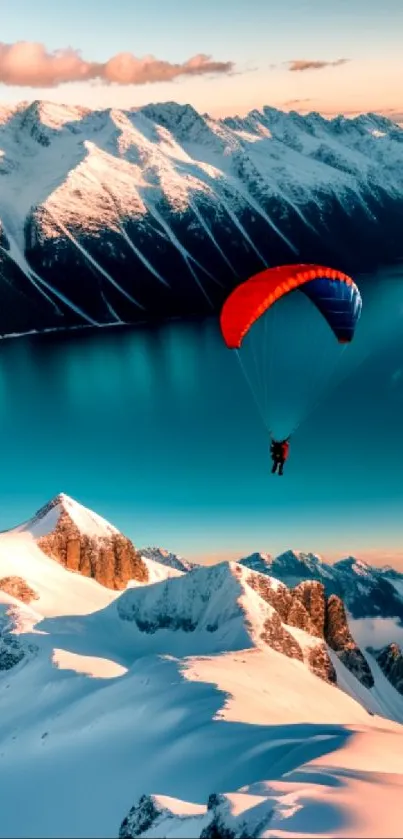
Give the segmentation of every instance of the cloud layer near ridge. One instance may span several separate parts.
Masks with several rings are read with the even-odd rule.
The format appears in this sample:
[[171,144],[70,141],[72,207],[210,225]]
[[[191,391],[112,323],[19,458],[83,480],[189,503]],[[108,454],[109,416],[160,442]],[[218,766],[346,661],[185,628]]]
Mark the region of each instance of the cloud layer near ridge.
[[213,61],[209,55],[197,54],[181,64],[172,63],[149,56],[138,58],[130,53],[119,53],[103,63],[87,61],[81,55],[79,51],[69,48],[48,52],[44,45],[36,42],[21,41],[13,44],[0,43],[0,82],[6,85],[39,88],[50,88],[71,82],[100,81],[106,84],[132,85],[171,81],[181,76],[197,76],[209,74],[229,74],[234,68],[233,62]]

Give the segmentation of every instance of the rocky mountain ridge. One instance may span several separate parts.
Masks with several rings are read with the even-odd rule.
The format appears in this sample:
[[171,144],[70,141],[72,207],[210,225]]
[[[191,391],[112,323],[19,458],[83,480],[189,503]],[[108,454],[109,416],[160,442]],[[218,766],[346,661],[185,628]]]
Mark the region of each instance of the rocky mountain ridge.
[[[139,550],[113,526],[96,514],[61,493],[44,506],[28,522],[11,532],[30,534],[41,552],[68,570],[93,579],[110,590],[121,591],[129,587],[117,606],[120,619],[135,622],[141,632],[152,635],[163,629],[193,633],[203,625],[209,633],[215,633],[222,623],[230,619],[224,601],[213,620],[201,617],[214,601],[211,579],[222,592],[239,582],[238,594],[228,595],[230,604],[242,602],[244,587],[254,592],[270,609],[258,632],[258,640],[287,656],[303,662],[319,677],[335,684],[338,676],[327,650],[332,651],[347,669],[367,688],[372,688],[374,680],[368,661],[351,634],[343,600],[334,590],[347,594],[347,605],[354,601],[353,587],[356,581],[360,594],[373,591],[378,579],[390,586],[398,599],[398,594],[389,579],[400,584],[400,575],[391,568],[375,569],[350,557],[331,566],[315,555],[289,551],[274,559],[268,554],[254,554],[236,563],[225,563],[209,568],[193,564],[164,549],[153,547]],[[19,575],[6,575],[0,581],[0,589],[15,601],[33,605],[39,594]],[[397,646],[393,644],[373,654],[393,686],[400,685],[400,660]],[[152,614],[144,611],[142,594],[137,588],[154,582],[159,600],[153,605]],[[293,633],[293,629],[308,635],[313,641],[308,645]],[[191,611],[200,596],[206,605],[198,612]],[[181,591],[179,612],[175,596],[175,590]],[[250,618],[252,629],[256,618]],[[245,614],[248,622],[249,605]],[[156,573],[153,567],[162,569]]]
[[289,550],[276,557],[266,553],[255,553],[240,559],[240,563],[244,566],[276,578],[288,585],[293,586],[304,580],[318,580],[323,583],[327,595],[335,594],[344,601],[352,617],[357,619],[369,617],[398,618],[403,624],[403,574],[387,567],[377,568],[353,557],[348,557],[332,564],[324,562],[317,554]]
[[268,107],[250,112],[247,116],[218,120],[197,113],[191,106],[166,103],[125,111],[112,108],[98,111],[38,101],[3,108],[0,115],[0,271],[3,278],[0,334],[19,334],[34,330],[127,323],[215,312],[234,285],[267,266],[298,261],[334,264],[349,273],[377,268],[401,256],[400,231],[403,219],[403,128],[376,113],[329,120],[314,112],[305,116]]

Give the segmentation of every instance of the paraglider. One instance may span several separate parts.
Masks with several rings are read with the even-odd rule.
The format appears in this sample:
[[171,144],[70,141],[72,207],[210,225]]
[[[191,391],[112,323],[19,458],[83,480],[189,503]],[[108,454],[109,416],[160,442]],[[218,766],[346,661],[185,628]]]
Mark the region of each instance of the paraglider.
[[287,460],[289,452],[289,437],[281,441],[277,441],[271,438],[270,452],[272,459],[273,463],[272,470],[272,474],[274,474],[278,471],[278,475],[283,475],[283,470],[286,459]]
[[[333,268],[320,265],[299,263],[266,269],[237,286],[225,300],[220,316],[221,334],[226,346],[235,351],[272,440],[270,450],[273,460],[273,473],[283,474],[283,468],[289,452],[289,440],[315,402],[311,392],[315,390],[316,371],[321,370],[326,388],[330,373],[327,367],[327,355],[338,357],[353,339],[362,308],[362,301],[359,289],[351,277]],[[280,396],[285,394],[291,404],[282,414],[278,409]],[[275,322],[279,308],[287,313],[281,330]],[[247,367],[247,347],[251,352],[251,370]],[[274,361],[273,357],[277,348],[281,347],[278,360]],[[258,382],[253,383],[253,373],[257,371]],[[277,383],[272,386],[271,377],[277,376]],[[303,410],[298,403],[302,400],[305,404]],[[308,349],[313,357],[307,359]]]

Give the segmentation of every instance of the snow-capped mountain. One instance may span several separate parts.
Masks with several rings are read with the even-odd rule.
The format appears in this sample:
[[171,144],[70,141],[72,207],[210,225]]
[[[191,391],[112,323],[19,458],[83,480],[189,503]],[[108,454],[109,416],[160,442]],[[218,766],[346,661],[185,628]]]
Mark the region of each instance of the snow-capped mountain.
[[31,534],[41,551],[70,570],[79,572],[84,575],[95,579],[104,586],[113,589],[124,589],[129,581],[148,582],[148,571],[145,563],[131,541],[105,520],[66,495],[61,493],[40,509],[30,521],[10,532]]
[[196,567],[200,567],[197,563],[193,563],[165,549],[156,547],[147,547],[140,550],[142,558],[149,559],[164,566],[186,573]]
[[[61,518],[68,517],[83,537],[95,540],[114,539],[119,532],[98,516],[62,494],[24,525],[0,536],[0,837],[117,836],[217,836],[224,824],[226,836],[267,835],[269,813],[273,830],[299,833],[302,819],[305,832],[347,836],[344,826],[352,823],[361,836],[399,836],[393,814],[399,811],[403,781],[402,763],[403,717],[401,698],[373,657],[362,653],[350,634],[342,601],[335,595],[327,596],[322,583],[308,579],[292,589],[275,579],[234,562],[181,571],[144,556],[143,562],[167,576],[159,581],[132,580],[124,592],[110,589],[45,554],[42,541],[56,532]],[[24,807],[16,806],[24,789]]]
[[143,321],[148,319],[211,312],[235,284],[265,266],[294,261],[336,262],[339,268],[350,271],[372,268],[401,256],[400,233],[403,220],[403,128],[378,114],[328,120],[315,112],[304,116],[267,107],[241,118],[218,120],[197,113],[191,106],[166,103],[125,111],[114,109],[97,111],[39,101],[1,109],[0,119],[0,261],[2,281],[1,334],[76,326]]
[[289,586],[294,586],[304,580],[317,580],[322,582],[328,595],[335,594],[343,599],[352,617],[356,619],[369,617],[382,618],[398,618],[403,625],[403,574],[387,567],[377,568],[353,557],[349,557],[332,564],[326,563],[316,554],[290,550],[274,558],[265,553],[255,553],[240,560],[241,564],[252,569],[279,579]]

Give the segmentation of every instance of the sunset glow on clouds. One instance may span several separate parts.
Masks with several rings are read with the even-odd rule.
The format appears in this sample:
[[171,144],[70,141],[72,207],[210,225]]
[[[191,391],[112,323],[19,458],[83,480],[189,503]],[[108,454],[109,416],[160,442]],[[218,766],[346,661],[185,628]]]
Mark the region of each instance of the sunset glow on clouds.
[[195,76],[208,74],[227,73],[233,69],[233,62],[212,61],[210,56],[199,54],[182,63],[172,63],[149,56],[138,58],[130,53],[124,52],[115,55],[103,63],[85,60],[78,51],[70,48],[48,52],[43,44],[24,41],[13,44],[0,43],[0,83],[10,86],[41,88],[52,88],[70,82],[84,82],[99,80],[106,84],[115,83],[119,85],[140,85],[151,83],[171,81],[180,76]]
[[42,43],[21,41],[13,44],[0,43],[0,99],[15,101],[32,98],[46,99],[97,108],[110,107],[127,108],[144,105],[151,101],[174,100],[181,103],[189,102],[201,112],[207,111],[216,117],[237,113],[241,115],[267,104],[286,109],[294,109],[302,112],[319,111],[329,116],[339,113],[350,115],[369,110],[382,112],[396,120],[402,119],[403,107],[397,82],[403,61],[355,61],[345,58],[330,60],[299,58],[250,69],[236,63],[234,59],[219,60],[201,52],[181,62],[168,61],[150,55],[139,57],[127,52],[117,53],[104,61],[93,61],[82,54],[78,49],[62,48],[50,51]]
[[147,0],[146,4],[129,3],[125,0],[75,0],[53,4],[46,0],[1,0],[2,20],[0,51],[0,101],[7,103],[37,98],[96,108],[132,108],[153,102],[174,101],[192,104],[199,112],[219,116],[244,113],[266,105],[303,111],[316,110],[330,116],[339,113],[351,114],[372,110],[402,117],[403,99],[400,80],[403,76],[403,62],[400,33],[403,29],[403,3],[399,0],[339,0],[334,5],[314,0],[219,0],[194,0]]

